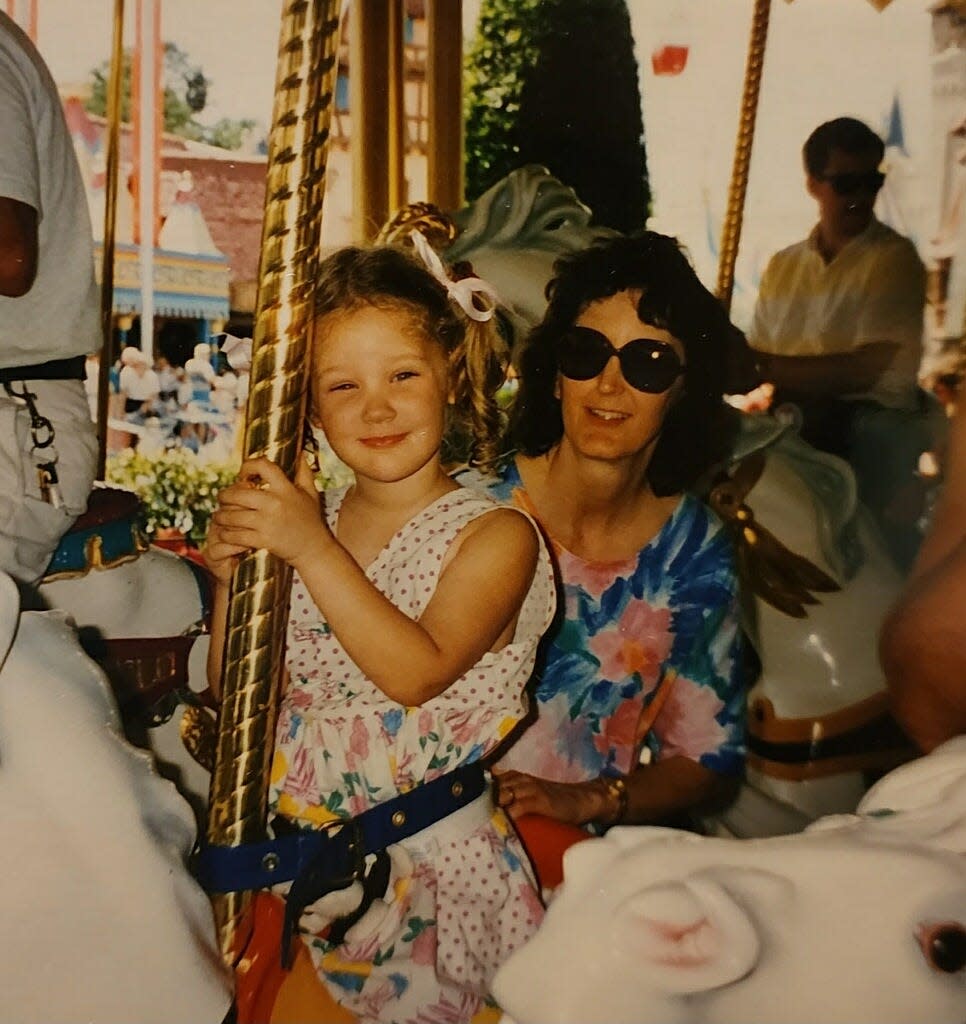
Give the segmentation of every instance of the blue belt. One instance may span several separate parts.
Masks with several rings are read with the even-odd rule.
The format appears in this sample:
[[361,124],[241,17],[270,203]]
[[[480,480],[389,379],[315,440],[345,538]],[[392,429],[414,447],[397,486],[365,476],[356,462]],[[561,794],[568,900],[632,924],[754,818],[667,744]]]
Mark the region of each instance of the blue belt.
[[472,802],[487,789],[483,766],[477,762],[457,769],[372,808],[355,818],[335,821],[319,829],[307,829],[255,843],[233,846],[202,844],[195,869],[201,885],[210,892],[251,891],[287,881],[293,882],[286,900],[286,924],[283,937],[283,963],[287,958],[290,936],[303,909],[327,893],[348,887],[355,881],[365,881],[365,858],[412,836]]

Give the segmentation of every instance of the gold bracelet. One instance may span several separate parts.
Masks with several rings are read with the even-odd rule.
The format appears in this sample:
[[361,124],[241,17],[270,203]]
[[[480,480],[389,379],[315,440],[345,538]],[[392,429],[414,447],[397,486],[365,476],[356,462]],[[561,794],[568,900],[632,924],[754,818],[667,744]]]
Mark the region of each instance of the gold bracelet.
[[609,826],[620,824],[627,813],[629,795],[626,783],[624,778],[601,775],[599,779],[606,789],[609,797],[615,799],[617,803],[616,813],[608,820],[602,823]]

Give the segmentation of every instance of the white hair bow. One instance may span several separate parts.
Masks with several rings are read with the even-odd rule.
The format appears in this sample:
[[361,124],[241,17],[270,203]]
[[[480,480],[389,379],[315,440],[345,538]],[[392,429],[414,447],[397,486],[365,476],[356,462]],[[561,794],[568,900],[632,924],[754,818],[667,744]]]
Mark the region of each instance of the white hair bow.
[[[495,306],[499,303],[499,296],[493,286],[479,277],[470,277],[455,281],[451,279],[440,257],[420,231],[412,230],[411,236],[415,250],[429,271],[445,288],[450,298],[460,306],[468,317],[479,322],[486,322],[492,318]],[[477,307],[474,301],[474,296],[481,296],[490,301],[488,307],[482,310]]]

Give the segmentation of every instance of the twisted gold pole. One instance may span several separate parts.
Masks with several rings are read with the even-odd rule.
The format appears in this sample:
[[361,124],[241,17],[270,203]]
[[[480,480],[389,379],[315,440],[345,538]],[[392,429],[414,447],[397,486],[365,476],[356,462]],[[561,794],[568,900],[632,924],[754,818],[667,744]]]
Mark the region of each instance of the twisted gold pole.
[[106,137],[105,200],[101,268],[101,290],[100,303],[102,342],[99,364],[96,411],[97,415],[98,456],[96,472],[97,479],[104,479],[106,464],[108,406],[109,402],[109,376],[112,352],[113,330],[113,303],[117,200],[119,171],[119,131],[121,116],[121,83],[123,71],[123,32],[124,0],[115,0],[113,16],[110,74],[106,113]]
[[771,4],[771,0],[755,0],[747,59],[737,138],[726,214],[722,229],[717,285],[717,295],[726,310],[730,311],[734,282],[735,267],[740,237],[763,65]]
[[[266,197],[246,428],[243,446],[244,457],[267,456],[293,478],[299,457],[315,273],[317,264],[338,27],[338,0],[283,0],[275,99],[269,146]],[[277,691],[291,575],[287,566],[263,550],[241,558],[232,582],[223,665],[222,700],[208,814],[208,841],[213,844],[238,845],[263,838],[277,705]],[[222,954],[231,966],[237,961],[250,934],[249,893],[234,893],[214,898]]]

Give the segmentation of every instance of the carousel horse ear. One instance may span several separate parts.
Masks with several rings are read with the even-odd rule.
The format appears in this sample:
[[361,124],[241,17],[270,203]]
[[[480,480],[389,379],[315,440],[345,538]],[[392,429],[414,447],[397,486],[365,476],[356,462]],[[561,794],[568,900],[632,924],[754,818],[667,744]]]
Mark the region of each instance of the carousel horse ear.
[[16,583],[8,574],[0,572],[0,665],[5,660],[15,637],[19,619],[20,605],[20,595]]

